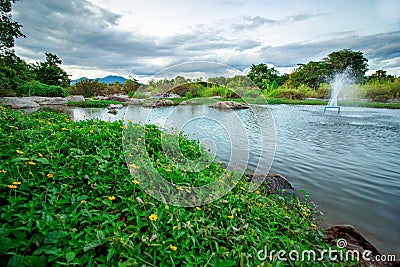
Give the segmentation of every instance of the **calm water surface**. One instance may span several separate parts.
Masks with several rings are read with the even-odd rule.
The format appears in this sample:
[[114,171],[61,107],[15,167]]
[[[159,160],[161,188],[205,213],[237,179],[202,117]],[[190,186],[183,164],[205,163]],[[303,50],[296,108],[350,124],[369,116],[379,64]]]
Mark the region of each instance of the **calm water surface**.
[[[261,171],[267,172],[271,166],[270,172],[282,174],[288,178],[296,189],[306,189],[310,194],[310,198],[324,214],[323,225],[352,224],[383,253],[393,253],[400,257],[400,110],[343,107],[340,116],[333,110],[323,114],[323,106],[302,106],[272,105],[269,110],[266,106],[253,106],[251,110],[229,111],[220,111],[204,106],[183,106],[153,109],[138,107],[129,108],[128,116],[135,121],[160,124],[167,128],[183,129],[189,136],[201,140],[215,155],[217,160],[227,163],[234,161],[239,168],[245,166],[250,170],[256,169],[258,165]],[[108,114],[106,109],[86,109],[76,108],[69,111],[74,119],[97,118],[111,121],[125,118],[126,108],[122,109],[115,115]],[[277,145],[272,163],[273,141]],[[260,139],[266,141],[262,147]]]

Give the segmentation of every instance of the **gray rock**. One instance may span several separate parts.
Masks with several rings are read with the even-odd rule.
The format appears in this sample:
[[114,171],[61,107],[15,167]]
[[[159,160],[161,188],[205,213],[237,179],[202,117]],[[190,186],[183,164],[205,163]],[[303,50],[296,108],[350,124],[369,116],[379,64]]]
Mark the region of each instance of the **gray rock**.
[[141,105],[144,101],[144,100],[136,98],[131,98],[129,101],[129,105]]
[[59,97],[52,97],[51,99],[50,97],[48,101],[44,101],[39,104],[43,105],[63,105],[67,103],[69,101],[65,98]]
[[6,106],[10,106],[15,109],[20,109],[37,108],[41,106],[35,102],[31,101],[28,97],[3,97],[1,98],[0,99],[0,104]]
[[215,103],[211,105],[210,106],[210,107],[220,109],[230,109],[234,110],[243,109],[248,109],[249,107],[248,105],[232,101],[220,101]]
[[81,95],[71,95],[66,97],[67,101],[76,102],[84,102],[85,100],[85,98]]
[[123,108],[123,105],[121,104],[111,104],[106,108],[109,109],[119,109]]
[[169,106],[174,105],[174,102],[172,100],[160,99],[158,100],[157,100],[153,102],[146,103],[142,106],[145,107],[158,107]]
[[266,175],[253,175],[248,178],[252,179],[256,184],[262,183],[262,184],[269,194],[276,194],[281,193],[282,190],[292,190],[294,189],[292,185],[283,175],[270,173]]
[[335,246],[339,244],[338,240],[341,239],[346,240],[340,244],[344,244],[345,241],[345,249],[353,251],[357,251],[360,256],[359,260],[363,266],[399,266],[400,260],[398,259],[394,262],[380,262],[366,261],[362,256],[364,251],[368,250],[372,253],[367,256],[371,259],[376,256],[382,256],[377,249],[368,241],[364,238],[360,232],[356,230],[353,226],[349,225],[336,225],[326,228],[325,231],[326,236],[325,240],[329,245]]

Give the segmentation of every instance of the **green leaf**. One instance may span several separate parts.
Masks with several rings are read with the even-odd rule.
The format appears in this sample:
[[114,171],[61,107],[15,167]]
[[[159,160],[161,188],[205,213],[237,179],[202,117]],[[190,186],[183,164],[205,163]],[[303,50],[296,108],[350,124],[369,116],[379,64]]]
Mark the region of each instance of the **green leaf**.
[[66,258],[67,262],[69,262],[73,260],[74,260],[75,256],[75,253],[73,252],[69,252],[66,254]]
[[107,258],[107,262],[111,262],[110,261],[116,252],[116,249],[113,247],[111,247],[108,251]]
[[9,261],[7,265],[7,267],[14,267],[14,266],[16,267],[23,266],[24,261],[24,257],[20,255],[14,255]]
[[55,230],[48,233],[47,234],[44,239],[44,243],[46,244],[50,244],[57,243],[59,240],[61,238],[67,235],[66,234],[64,231],[59,230]]
[[50,164],[50,163],[47,158],[37,158],[36,161],[43,164]]
[[10,161],[11,162],[15,162],[28,161],[31,159],[29,158],[15,158]]
[[88,252],[87,251],[95,248],[103,244],[102,243],[100,240],[96,240],[92,242],[91,242],[88,244],[83,248],[84,252]]

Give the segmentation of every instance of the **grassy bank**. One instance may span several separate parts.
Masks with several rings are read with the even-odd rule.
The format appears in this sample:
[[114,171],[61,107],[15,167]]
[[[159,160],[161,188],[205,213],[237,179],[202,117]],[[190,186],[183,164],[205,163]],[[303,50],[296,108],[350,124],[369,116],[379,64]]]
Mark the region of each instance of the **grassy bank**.
[[109,106],[111,104],[125,104],[122,102],[110,100],[84,100],[86,101],[79,102],[75,102],[71,101],[66,103],[66,105],[70,106],[88,108],[105,108]]
[[[47,266],[51,265],[110,266],[239,266],[263,264],[257,257],[257,253],[266,247],[270,250],[320,250],[329,248],[323,241],[323,234],[314,221],[316,213],[311,206],[296,199],[267,194],[265,189],[261,188],[257,192],[249,193],[247,181],[243,178],[234,189],[218,201],[199,207],[184,208],[167,205],[154,199],[141,190],[137,179],[130,175],[122,150],[122,131],[125,127],[121,121],[111,123],[94,120],[71,122],[66,115],[42,111],[22,116],[17,112],[0,106],[0,223],[0,266]],[[146,149],[154,160],[154,167],[173,182],[193,184],[211,180],[225,170],[217,163],[199,173],[184,173],[171,167],[160,146],[160,130],[154,126],[146,126]],[[196,159],[201,149],[198,143],[179,136],[179,144],[185,157]],[[332,265],[326,257],[322,262],[279,262],[277,258],[267,259],[267,264],[309,266]]]

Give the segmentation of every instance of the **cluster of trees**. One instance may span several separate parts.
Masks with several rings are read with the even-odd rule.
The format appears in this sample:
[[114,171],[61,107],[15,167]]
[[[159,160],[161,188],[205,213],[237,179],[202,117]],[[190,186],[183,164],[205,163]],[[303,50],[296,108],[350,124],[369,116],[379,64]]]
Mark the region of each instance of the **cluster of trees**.
[[46,53],[46,61],[29,64],[25,61],[16,55],[13,49],[16,38],[23,38],[27,37],[21,32],[22,25],[12,19],[12,4],[18,0],[2,0],[0,3],[0,15],[1,19],[0,30],[0,95],[12,95],[24,90],[18,90],[19,87],[28,85],[29,83],[31,87],[35,87],[39,86],[42,89],[48,86],[49,90],[55,91],[54,86],[61,87],[69,86],[70,81],[68,75],[61,67],[62,61],[54,54],[50,53]]
[[102,83],[95,79],[87,79],[80,81],[70,88],[69,90],[72,94],[79,95],[83,95],[84,97],[103,96],[115,94],[132,94],[137,91],[140,86],[137,80],[131,77],[125,81],[123,85],[117,82],[109,85],[105,83]]

